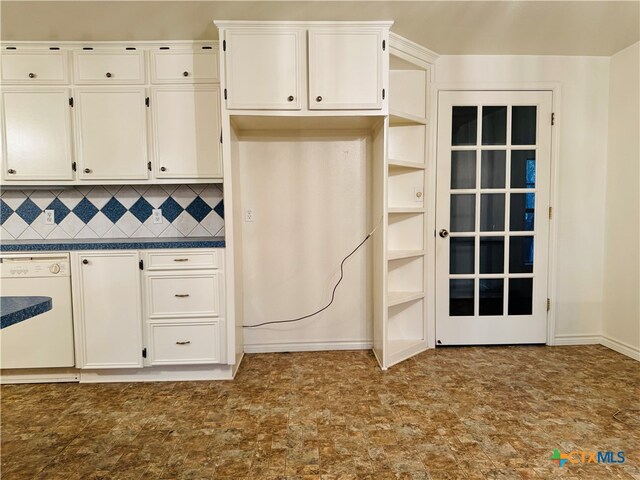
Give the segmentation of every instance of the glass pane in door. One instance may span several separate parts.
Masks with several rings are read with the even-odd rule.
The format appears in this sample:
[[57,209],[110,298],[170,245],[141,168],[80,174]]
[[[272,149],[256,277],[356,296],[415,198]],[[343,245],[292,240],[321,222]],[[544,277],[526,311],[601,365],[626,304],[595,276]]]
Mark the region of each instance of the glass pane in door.
[[535,160],[535,150],[513,150],[511,153],[511,188],[535,188],[536,161]]
[[450,210],[450,232],[473,232],[475,229],[475,194],[457,194],[455,195],[451,195]]
[[451,189],[474,189],[476,186],[476,154],[475,150],[466,150],[462,151],[451,151]]
[[510,196],[510,231],[533,231],[534,227],[535,197],[535,193],[512,193]]
[[455,146],[476,145],[477,141],[477,112],[478,108],[475,106],[454,106],[452,112],[452,134],[451,145]]
[[480,279],[479,290],[479,316],[496,315],[503,315],[504,296],[504,279]]
[[533,273],[534,249],[534,236],[511,236],[509,240],[509,273]]
[[506,150],[483,150],[481,156],[481,188],[505,188],[506,164]]
[[507,110],[507,106],[482,106],[482,145],[506,145]]
[[509,285],[508,308],[508,315],[530,315],[532,312],[533,284],[533,278],[509,278]]
[[536,145],[536,118],[537,110],[536,106],[512,106],[512,145]]
[[475,254],[475,237],[452,237],[450,240],[450,274],[474,274]]
[[474,279],[451,279],[449,285],[449,316],[474,316]]
[[480,226],[480,231],[504,231],[505,219],[505,195],[501,193],[497,194],[482,194],[481,195]]
[[504,237],[495,237],[480,237],[480,273],[485,274],[504,273]]

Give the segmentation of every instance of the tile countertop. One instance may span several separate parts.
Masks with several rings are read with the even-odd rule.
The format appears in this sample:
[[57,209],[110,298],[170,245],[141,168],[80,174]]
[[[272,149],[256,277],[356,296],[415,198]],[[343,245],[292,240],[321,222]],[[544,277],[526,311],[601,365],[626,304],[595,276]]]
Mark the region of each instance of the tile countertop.
[[52,298],[41,296],[2,296],[0,299],[0,310],[1,314],[0,323],[0,330],[48,311],[52,310]]
[[133,250],[150,249],[221,248],[225,247],[225,237],[181,237],[179,238],[138,238],[116,239],[87,239],[33,240],[21,240],[1,241],[0,246],[0,252],[38,252],[92,250]]

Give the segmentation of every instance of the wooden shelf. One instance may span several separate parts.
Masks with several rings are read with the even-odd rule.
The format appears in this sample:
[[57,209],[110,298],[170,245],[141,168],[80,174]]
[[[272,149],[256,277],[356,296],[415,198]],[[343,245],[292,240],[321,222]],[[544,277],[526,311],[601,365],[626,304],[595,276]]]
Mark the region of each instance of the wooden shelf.
[[392,159],[388,159],[388,164],[389,168],[397,167],[400,168],[405,168],[423,170],[427,167],[423,164],[419,163]]
[[427,119],[413,115],[407,113],[394,110],[389,110],[389,120],[390,126],[417,125],[427,125]]
[[425,213],[425,208],[421,207],[389,207],[388,209],[388,213],[391,214],[416,214]]
[[388,302],[388,307],[390,307],[398,305],[412,301],[420,299],[424,297],[424,292],[388,292],[387,296]]
[[418,257],[425,255],[426,252],[423,250],[393,250],[388,252],[387,259],[390,261],[400,259]]

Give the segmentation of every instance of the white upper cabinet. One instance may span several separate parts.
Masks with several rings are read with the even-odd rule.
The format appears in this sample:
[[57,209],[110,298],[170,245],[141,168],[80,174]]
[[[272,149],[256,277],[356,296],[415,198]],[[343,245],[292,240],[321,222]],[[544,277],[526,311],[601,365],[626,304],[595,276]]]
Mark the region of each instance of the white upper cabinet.
[[145,80],[145,73],[144,52],[137,50],[128,50],[121,49],[91,50],[80,50],[74,52],[74,80],[76,84],[143,84]]
[[168,47],[162,47],[151,52],[150,62],[151,80],[153,84],[174,83],[219,83],[219,69],[218,52],[210,44],[199,48],[181,50]]
[[228,30],[224,36],[227,109],[299,110],[302,106],[301,96],[304,65],[304,30],[286,28],[236,28]]
[[62,87],[4,87],[2,91],[2,158],[3,162],[2,181],[36,181],[71,180],[73,176],[72,165],[70,94],[69,89]]
[[220,96],[219,87],[215,85],[199,85],[195,86],[177,85],[171,86],[153,87],[152,92],[151,107],[153,118],[153,128],[155,177],[160,178],[214,178],[222,176],[222,164],[220,142]]
[[88,180],[146,180],[149,173],[147,163],[147,115],[145,103],[145,87],[82,87],[76,89],[76,152],[78,163],[78,178]]
[[1,78],[3,83],[24,84],[32,85],[43,84],[68,84],[67,52],[59,50],[32,49],[21,49],[19,50],[3,50],[0,56],[1,62]]
[[386,48],[386,39],[381,28],[354,27],[350,28],[310,28],[309,35],[309,108],[317,110],[340,110],[381,109],[383,102],[383,40]]

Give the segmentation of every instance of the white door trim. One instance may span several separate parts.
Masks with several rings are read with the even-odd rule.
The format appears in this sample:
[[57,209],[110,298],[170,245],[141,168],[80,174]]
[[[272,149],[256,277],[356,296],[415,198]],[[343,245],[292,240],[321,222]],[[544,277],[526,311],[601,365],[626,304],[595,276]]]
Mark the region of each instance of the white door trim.
[[[438,131],[437,118],[439,93],[443,91],[468,91],[505,90],[520,91],[535,90],[552,92],[552,110],[555,114],[555,124],[551,130],[551,167],[549,191],[550,195],[549,204],[553,210],[553,215],[549,225],[548,268],[548,297],[551,301],[551,308],[547,316],[547,338],[546,345],[556,345],[557,252],[558,230],[557,220],[560,211],[558,186],[559,182],[559,176],[560,128],[562,116],[561,105],[561,94],[562,86],[560,82],[533,82],[529,83],[499,82],[433,82],[431,91],[429,115],[431,127],[429,131],[430,144],[429,161],[430,165],[429,169],[431,179],[429,184],[431,205],[428,210],[429,214],[428,224],[430,229],[435,233],[436,228],[435,211],[435,181],[437,150],[437,137]],[[428,286],[426,293],[430,305],[427,317],[427,335],[429,348],[435,348],[436,323],[435,262],[435,249],[431,249],[427,255],[427,260],[432,266],[432,280]]]

